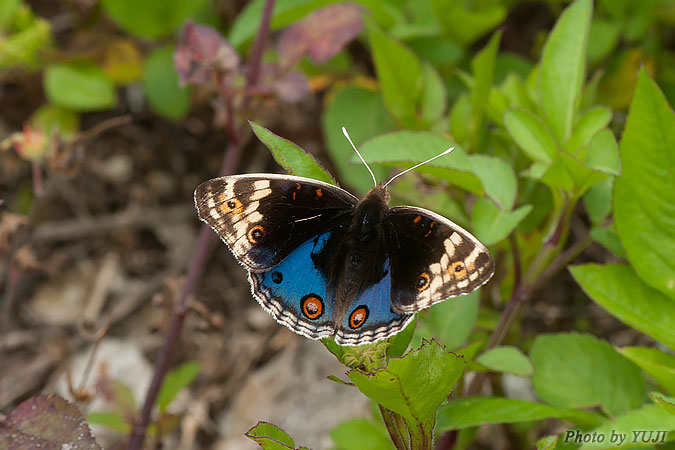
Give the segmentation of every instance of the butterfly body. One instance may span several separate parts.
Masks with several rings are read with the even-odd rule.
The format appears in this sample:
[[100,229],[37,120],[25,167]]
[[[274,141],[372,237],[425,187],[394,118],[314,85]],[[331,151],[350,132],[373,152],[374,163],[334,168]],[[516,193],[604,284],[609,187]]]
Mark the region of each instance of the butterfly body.
[[212,227],[248,271],[254,297],[279,322],[298,333],[314,339],[334,336],[340,345],[360,345],[390,336],[405,328],[417,311],[450,297],[468,293],[488,281],[494,271],[494,263],[486,248],[466,231],[441,216],[421,208],[388,206],[389,196],[385,188],[377,185],[361,200],[333,185],[301,177],[265,174],[253,174],[217,178],[201,184],[195,191],[195,202],[200,218]]

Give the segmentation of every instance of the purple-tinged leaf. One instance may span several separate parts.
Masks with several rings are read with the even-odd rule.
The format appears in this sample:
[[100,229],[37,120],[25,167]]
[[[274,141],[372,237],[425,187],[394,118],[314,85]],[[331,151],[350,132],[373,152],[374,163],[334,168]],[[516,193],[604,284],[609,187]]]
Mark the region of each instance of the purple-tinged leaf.
[[50,450],[56,450],[66,448],[77,450],[101,449],[92,436],[89,428],[83,416],[76,406],[60,397],[42,394],[30,398],[19,405],[0,425],[0,448],[12,450],[34,449],[38,448]]
[[200,84],[213,80],[213,72],[220,74],[227,74],[237,71],[240,65],[240,58],[237,52],[222,36],[218,31],[208,26],[195,24],[189,20],[182,28],[174,54],[174,66],[179,76],[181,85],[189,83]]
[[279,57],[282,67],[290,67],[300,60],[304,55],[308,55],[314,63],[326,62],[336,55],[346,44],[357,36],[362,31],[364,26],[361,16],[362,9],[359,5],[352,3],[337,3],[314,11],[284,31],[278,43],[278,49]]
[[273,88],[279,99],[285,102],[291,103],[300,101],[309,94],[309,86],[307,78],[303,73],[293,70],[284,74],[274,81]]

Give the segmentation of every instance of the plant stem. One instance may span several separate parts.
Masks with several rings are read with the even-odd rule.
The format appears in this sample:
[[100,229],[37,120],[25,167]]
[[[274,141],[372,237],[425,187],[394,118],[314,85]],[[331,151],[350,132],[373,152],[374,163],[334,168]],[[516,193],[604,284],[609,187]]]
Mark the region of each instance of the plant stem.
[[401,428],[402,421],[396,419],[401,419],[399,415],[385,408],[381,405],[378,405],[386,427],[389,434],[397,450],[409,450],[410,448],[407,441],[404,437],[404,432],[407,436],[407,431]]
[[[201,227],[195,250],[190,260],[187,277],[179,298],[175,304],[165,342],[156,361],[153,377],[138,419],[132,431],[127,450],[137,450],[141,448],[145,439],[146,430],[151,418],[152,410],[157,396],[161,387],[179,338],[187,310],[188,300],[203,272],[213,240],[213,231],[205,224]],[[221,169],[221,175],[226,175],[235,172],[242,154],[242,146],[240,136],[234,121],[234,110],[230,95],[225,95],[224,100],[229,113],[227,126],[228,144]],[[247,84],[254,85],[257,81],[265,42],[269,33],[269,26],[274,0],[267,0],[263,14],[255,45],[249,60],[250,71],[247,78]]]
[[[503,343],[515,320],[522,310],[524,306],[531,298],[535,291],[544,286],[546,282],[566,266],[569,262],[586,248],[591,242],[589,236],[581,240],[561,254],[548,264],[555,254],[560,252],[560,245],[567,236],[571,215],[574,209],[575,203],[568,200],[563,207],[553,232],[543,243],[539,251],[532,261],[525,275],[521,277],[520,260],[520,255],[515,236],[508,238],[511,245],[514,262],[514,287],[508,303],[500,318],[499,322],[488,343],[487,349],[491,349]],[[478,395],[487,377],[486,373],[481,372],[475,375],[467,390],[467,396]]]

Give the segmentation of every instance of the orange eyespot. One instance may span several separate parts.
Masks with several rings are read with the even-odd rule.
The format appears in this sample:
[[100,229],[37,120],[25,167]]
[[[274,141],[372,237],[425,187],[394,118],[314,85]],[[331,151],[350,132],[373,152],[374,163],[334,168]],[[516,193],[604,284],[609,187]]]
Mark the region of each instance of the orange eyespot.
[[[234,198],[224,202],[220,206],[223,212],[228,213],[232,213],[239,214],[242,210],[242,203],[238,199]],[[224,198],[224,195],[220,196]]]
[[262,238],[263,238],[265,231],[263,227],[259,225],[256,225],[249,230],[248,234],[248,238],[251,243],[256,243]]
[[365,306],[360,306],[354,310],[350,316],[349,320],[349,324],[352,329],[356,329],[362,326],[368,318],[369,312],[368,308]]
[[430,284],[430,279],[429,275],[425,272],[424,272],[419,275],[419,276],[417,280],[417,288],[419,292],[421,292],[428,288]]
[[456,279],[463,279],[467,274],[466,268],[463,262],[459,261],[452,263],[448,269],[448,271],[452,274],[453,274]]
[[320,297],[314,294],[309,294],[304,296],[301,301],[302,311],[305,316],[310,319],[316,319],[320,317],[323,313],[323,303]]

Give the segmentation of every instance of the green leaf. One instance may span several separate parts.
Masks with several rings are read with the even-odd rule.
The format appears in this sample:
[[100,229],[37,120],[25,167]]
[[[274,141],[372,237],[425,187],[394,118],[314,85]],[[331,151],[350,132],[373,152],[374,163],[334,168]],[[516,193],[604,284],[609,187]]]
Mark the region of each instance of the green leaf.
[[495,156],[481,155],[476,154],[469,157],[471,162],[472,172],[477,175],[481,181],[486,195],[492,199],[499,205],[501,209],[509,211],[512,208],[516,198],[517,184],[516,176],[511,166],[501,159]]
[[133,392],[131,390],[126,384],[116,380],[107,380],[101,382],[103,388],[109,397],[108,403],[113,407],[114,411],[123,417],[132,417],[136,413],[137,407]]
[[554,450],[558,443],[558,438],[557,434],[552,436],[547,436],[542,438],[537,441],[536,446],[536,450]]
[[558,151],[555,141],[553,137],[542,120],[529,111],[522,109],[512,109],[506,111],[504,118],[504,124],[508,133],[523,151],[528,156],[534,161],[537,161],[548,165],[552,162]]
[[183,119],[190,110],[190,86],[179,86],[179,78],[174,68],[173,55],[174,45],[168,45],[159,48],[150,53],[145,61],[142,78],[143,85],[149,104],[153,110],[166,119],[176,121]]
[[604,411],[612,415],[617,415],[642,404],[645,388],[645,382],[639,369],[605,342],[588,335],[572,334],[555,334],[538,336],[531,349],[530,356],[535,369],[532,379],[535,391],[542,400],[555,406],[563,408],[590,407],[600,405]]
[[[336,168],[338,169],[341,180],[363,193],[367,192],[373,185],[365,167],[359,160],[357,164],[350,164],[354,151],[340,129],[345,126],[357,148],[361,148],[361,143],[370,137],[390,131],[395,129],[395,123],[389,115],[379,94],[371,90],[356,86],[346,86],[336,89],[330,96],[322,118],[323,132],[326,139],[326,147]],[[390,170],[383,167],[372,167],[373,171],[379,181],[384,179]]]
[[666,396],[664,394],[657,392],[649,392],[649,398],[655,403],[660,406],[666,411],[675,416],[675,398]]
[[621,34],[622,24],[617,21],[605,20],[595,17],[592,22],[589,34],[587,58],[590,63],[599,63],[611,53],[617,46]]
[[404,417],[413,436],[413,441],[431,433],[435,422],[436,411],[439,405],[444,401],[459,379],[464,369],[465,363],[463,359],[447,351],[434,340],[424,344],[418,349],[399,359],[390,359],[387,366],[368,374],[354,370],[347,373],[349,377],[363,394],[390,410]]
[[449,39],[442,36],[425,36],[414,39],[406,40],[407,45],[417,54],[419,58],[431,64],[436,67],[451,66],[456,65],[460,60],[464,53],[464,49],[456,43]]
[[497,54],[502,33],[496,32],[485,47],[476,54],[471,63],[472,71],[474,78],[473,87],[471,93],[471,111],[470,132],[473,149],[477,149],[479,136],[483,135],[482,131],[484,123],[483,118],[488,101],[490,90],[494,80],[495,67]]
[[512,211],[505,211],[500,209],[490,200],[483,198],[477,198],[473,209],[472,220],[476,237],[486,245],[491,245],[496,243],[507,237],[532,209],[532,205],[524,205]]
[[[604,424],[589,433],[595,432],[598,435],[603,434],[606,438],[604,443],[592,442],[581,445],[580,450],[603,449],[619,449],[637,447],[644,447],[645,443],[641,441],[650,437],[650,431],[654,431],[651,435],[652,439],[656,437],[656,432],[661,432],[665,439],[665,431],[675,430],[675,415],[671,414],[664,409],[657,405],[649,404],[639,409],[629,411],[613,420],[608,421]],[[609,437],[613,434],[624,434],[626,437],[622,444],[613,443],[609,443]],[[675,436],[671,432],[666,440],[671,441]]]
[[104,11],[120,26],[127,31],[140,37],[155,38],[167,36],[177,29],[184,21],[203,7],[207,0],[199,0],[186,2],[181,0],[145,0],[141,2],[133,0],[101,0],[100,4]]
[[[477,177],[471,173],[473,167],[469,158],[465,151],[452,141],[440,136],[427,132],[398,131],[377,136],[364,142],[361,146],[360,150],[364,158],[370,164],[384,164],[408,167],[437,155],[449,147],[456,147],[452,153],[420,167],[416,171],[430,174],[448,179],[452,184],[476,193],[482,193],[481,183]],[[358,161],[355,155],[352,160]]]
[[656,84],[649,77],[645,70],[641,68],[636,90],[620,145],[621,161],[623,169],[622,176],[616,179],[614,198],[614,215],[618,234],[631,264],[642,279],[655,288],[675,298],[675,225],[675,114]]
[[532,375],[533,371],[532,365],[528,358],[518,348],[511,346],[500,346],[488,350],[477,357],[475,361],[494,371],[512,373],[517,375],[526,376]]
[[601,222],[607,218],[611,212],[612,193],[614,184],[614,177],[608,177],[608,178],[599,183],[589,190],[583,197],[583,203],[588,213],[592,223],[597,224]]
[[341,450],[393,450],[394,448],[385,430],[379,425],[365,419],[353,419],[348,421],[342,422],[330,432],[331,437]]
[[46,136],[51,136],[55,133],[58,133],[61,139],[66,140],[73,138],[79,130],[80,126],[79,115],[70,110],[48,104],[44,104],[37,109],[32,115],[30,121],[32,126],[43,130]]
[[160,391],[155,402],[161,413],[165,412],[168,406],[179,392],[190,385],[199,373],[201,366],[197,361],[189,361],[182,364],[176,368],[168,372],[161,387]]
[[576,154],[583,149],[587,147],[591,140],[597,133],[608,125],[611,119],[612,114],[609,108],[602,106],[595,106],[584,113],[580,118],[575,126],[571,136],[565,145],[565,149],[571,153]]
[[431,0],[431,4],[433,8],[433,12],[437,19],[444,34],[452,38],[465,46],[467,46],[502,22],[506,16],[506,7],[496,4],[479,4],[482,6],[474,10],[470,10],[465,7],[466,3],[455,0]]
[[389,338],[390,346],[387,348],[386,353],[388,358],[399,357],[405,353],[413,337],[416,328],[417,320],[417,315],[406,327],[405,329]]
[[292,438],[284,431],[275,425],[268,423],[259,421],[255,426],[246,432],[245,436],[256,442],[265,450],[286,450],[290,449],[295,450],[295,444]]
[[650,348],[636,346],[632,347],[624,347],[619,350],[622,354],[639,366],[643,370],[650,375],[671,395],[675,395],[675,356],[655,348]]
[[592,240],[602,245],[618,257],[623,259],[627,258],[618,237],[614,224],[613,223],[605,227],[594,227],[591,229],[590,236]]
[[81,112],[108,109],[116,103],[116,93],[113,85],[102,69],[90,62],[80,62],[51,65],[45,70],[44,79],[44,87],[45,93],[50,102],[59,106]]
[[[445,85],[438,72],[429,64],[424,64],[422,73],[423,79],[423,88],[421,100],[421,116],[429,128],[440,121],[447,107],[447,98]],[[361,116],[363,112],[358,115]]]
[[451,107],[449,117],[449,124],[452,137],[459,143],[466,145],[468,144],[470,126],[471,108],[470,96],[467,94],[461,94]]
[[592,13],[592,0],[576,0],[562,13],[550,34],[544,47],[539,75],[540,103],[558,144],[566,142],[570,135],[585,76],[585,54]]
[[434,305],[423,313],[420,329],[420,334],[424,332],[428,336],[432,336],[438,338],[440,342],[448,348],[453,350],[464,344],[470,335],[477,320],[479,307],[479,294],[477,290],[467,295],[462,296]]
[[21,0],[6,0],[0,3],[0,31],[4,32],[8,24],[11,24],[11,20],[15,14],[16,10],[19,5]]
[[626,265],[608,265],[587,264],[571,267],[570,271],[576,280],[590,297],[618,319],[670,347],[675,350],[675,301],[669,298],[646,284],[640,279],[632,268]]
[[90,412],[86,414],[86,419],[89,425],[97,425],[125,434],[131,431],[132,427],[119,412]]
[[619,156],[619,150],[614,136],[610,130],[604,129],[596,134],[591,140],[588,146],[587,153],[585,159],[585,165],[590,168],[611,175],[620,175],[621,170]]
[[416,128],[418,122],[417,115],[418,104],[421,100],[423,71],[421,63],[415,54],[408,48],[399,42],[389,37],[383,32],[371,21],[367,21],[367,27],[375,66],[384,102],[389,110],[401,123],[405,127]]
[[515,399],[492,397],[488,398],[476,397],[470,397],[454,400],[439,408],[437,430],[441,431],[471,427],[487,423],[511,423],[526,422],[551,418],[565,419],[580,425],[596,426],[603,421],[598,415],[580,410],[560,409],[548,405]]
[[259,140],[270,149],[274,158],[289,174],[306,177],[333,184],[335,183],[331,176],[320,166],[313,156],[306,152],[291,141],[284,139],[265,128],[252,121],[248,121]]

